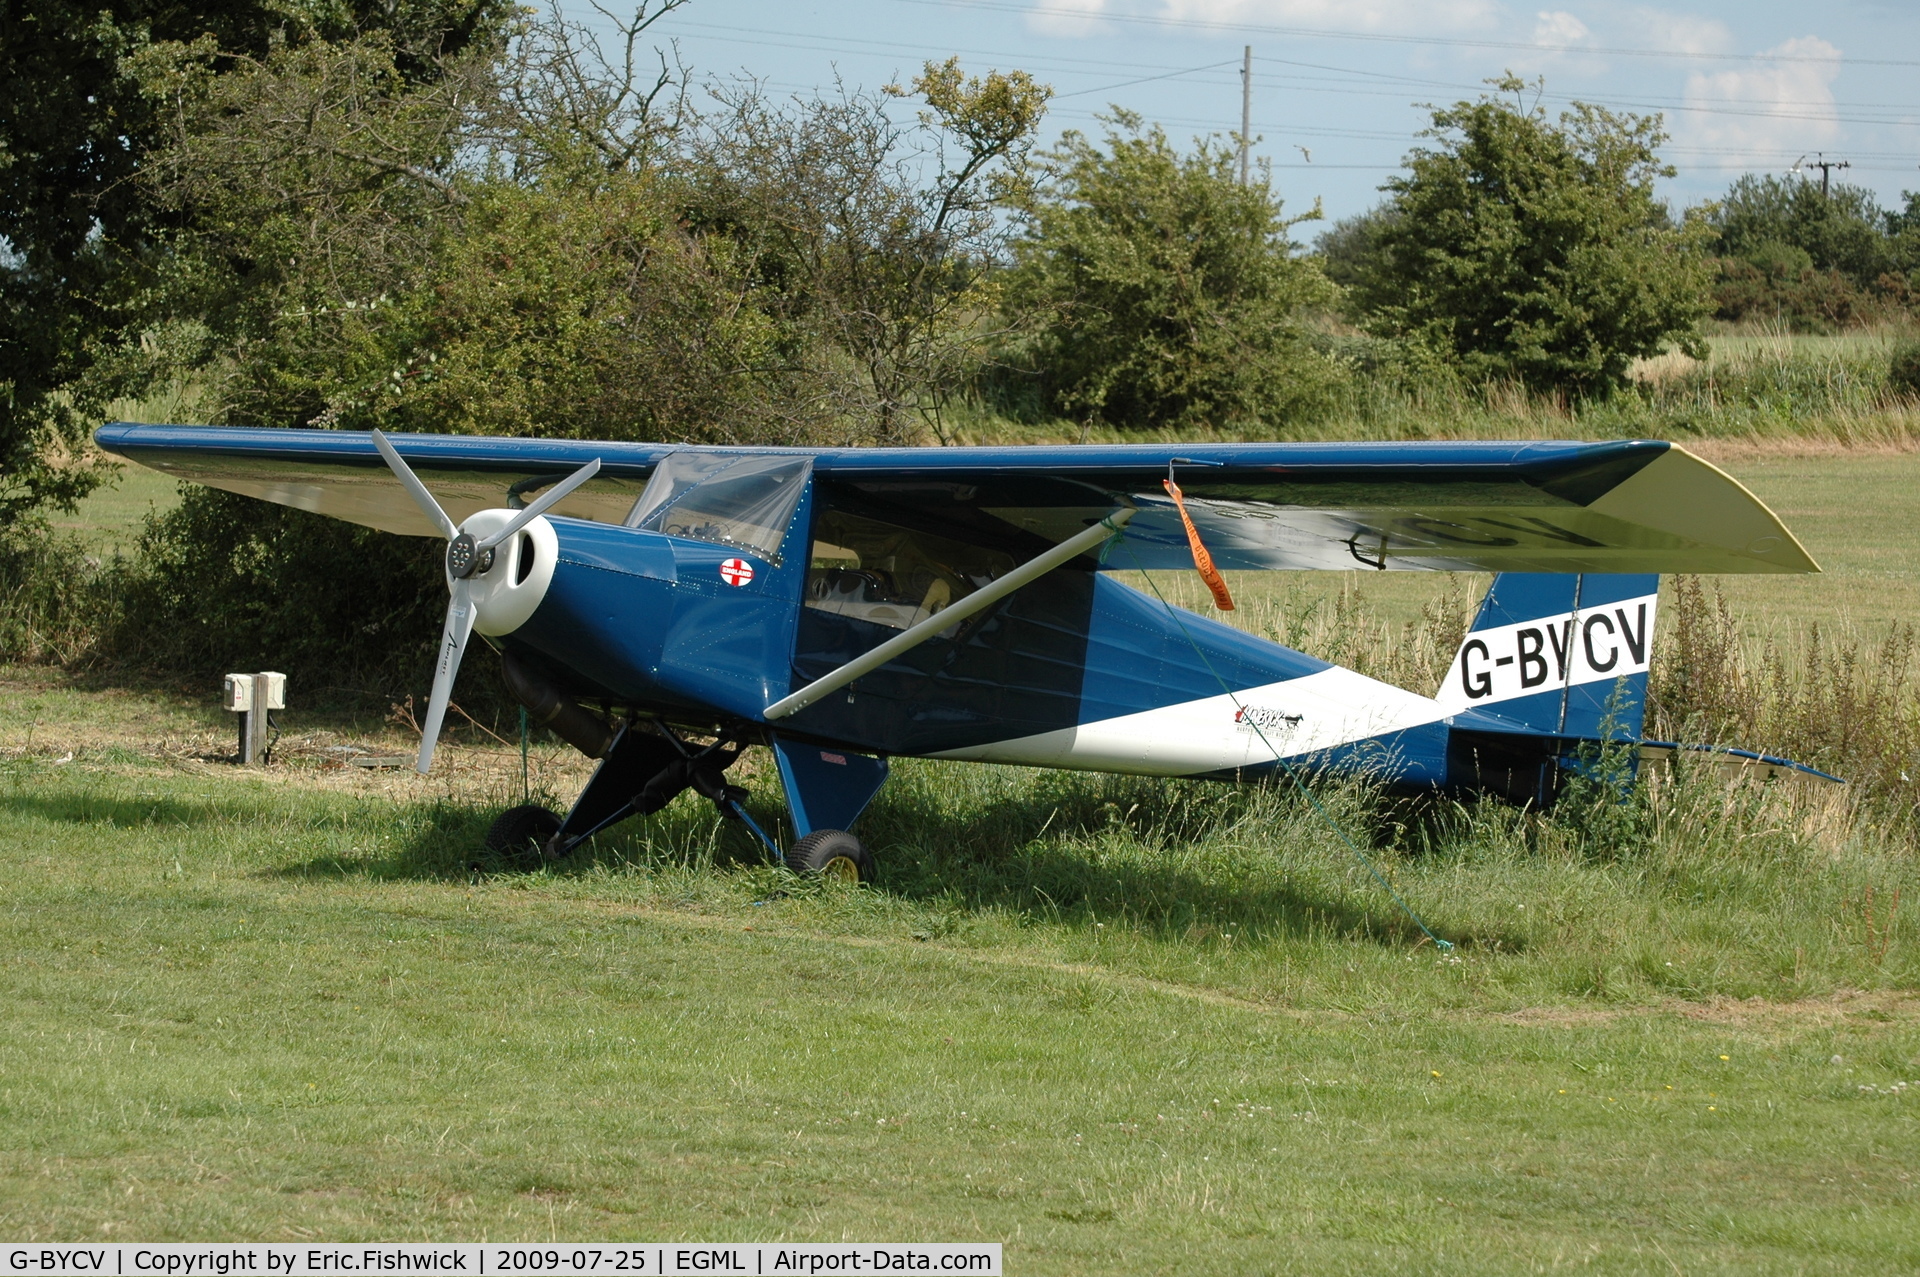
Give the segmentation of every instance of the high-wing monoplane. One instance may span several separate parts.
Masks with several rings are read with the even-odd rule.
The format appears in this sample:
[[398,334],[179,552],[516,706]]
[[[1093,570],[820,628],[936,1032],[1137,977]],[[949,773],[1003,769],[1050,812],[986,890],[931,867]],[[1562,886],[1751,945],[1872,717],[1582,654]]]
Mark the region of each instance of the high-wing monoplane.
[[[654,812],[689,788],[751,824],[725,771],[751,745],[772,749],[794,832],[783,856],[796,870],[870,876],[872,857],[848,830],[887,779],[889,757],[919,757],[1174,777],[1257,778],[1279,769],[1360,771],[1393,788],[1486,794],[1545,807],[1600,745],[1675,749],[1640,739],[1660,573],[1805,573],[1819,568],[1779,519],[1733,478],[1669,442],[1460,442],[783,450],[117,423],[97,432],[103,449],[173,476],[400,534],[442,538],[450,598],[417,767],[428,770],[461,658],[474,633],[499,650],[507,688],[535,719],[600,764],[568,814],[518,807],[497,821],[491,841],[562,856],[620,820]],[[1113,573],[1198,567],[1230,606],[1221,570],[1482,570],[1497,574],[1437,696],[1402,690],[1158,600]],[[1763,769],[1796,767],[1780,759],[1743,755]]]

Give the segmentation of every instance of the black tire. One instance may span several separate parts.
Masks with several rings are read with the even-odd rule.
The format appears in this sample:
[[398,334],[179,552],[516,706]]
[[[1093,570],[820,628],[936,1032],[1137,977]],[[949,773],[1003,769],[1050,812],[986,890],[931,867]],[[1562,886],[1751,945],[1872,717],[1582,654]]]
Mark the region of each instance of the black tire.
[[798,840],[785,854],[786,865],[794,872],[802,875],[831,877],[855,885],[871,882],[875,875],[875,863],[871,854],[859,840],[848,832],[822,828]]
[[526,804],[511,808],[499,815],[489,828],[484,841],[490,851],[510,859],[538,858],[544,854],[548,841],[560,831],[562,818],[542,805]]

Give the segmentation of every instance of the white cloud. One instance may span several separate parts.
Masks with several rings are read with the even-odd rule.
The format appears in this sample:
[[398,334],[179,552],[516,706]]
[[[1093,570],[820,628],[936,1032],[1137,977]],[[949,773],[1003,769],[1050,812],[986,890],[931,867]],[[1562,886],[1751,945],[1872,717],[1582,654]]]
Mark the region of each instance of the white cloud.
[[1831,87],[1841,68],[1841,50],[1816,36],[1805,36],[1786,41],[1760,57],[1795,60],[1759,61],[1735,68],[1689,75],[1684,101],[1691,110],[1682,112],[1678,130],[1691,146],[1715,150],[1715,160],[1773,165],[1783,150],[1808,150],[1837,139],[1841,131]]
[[1314,26],[1328,29],[1418,31],[1489,27],[1502,13],[1497,0],[1164,0],[1163,15],[1173,20],[1201,23],[1253,23]]
[[1070,37],[1086,36],[1105,29],[1108,25],[1101,16],[1107,7],[1107,0],[1038,0],[1026,19],[1029,29],[1039,34]]
[[1592,55],[1583,54],[1579,47],[1590,40],[1592,33],[1581,19],[1568,11],[1538,11],[1530,39],[1537,49],[1515,54],[1506,59],[1511,70],[1525,74],[1544,74],[1550,69],[1557,75],[1594,75],[1603,71],[1603,63]]
[[1560,49],[1576,45],[1586,40],[1590,34],[1589,28],[1577,16],[1565,11],[1542,11],[1537,14],[1533,38],[1534,43],[1545,48]]
[[1724,52],[1733,46],[1731,30],[1721,21],[1690,14],[1644,8],[1636,11],[1630,20],[1633,29],[1647,46],[1663,51],[1693,55]]

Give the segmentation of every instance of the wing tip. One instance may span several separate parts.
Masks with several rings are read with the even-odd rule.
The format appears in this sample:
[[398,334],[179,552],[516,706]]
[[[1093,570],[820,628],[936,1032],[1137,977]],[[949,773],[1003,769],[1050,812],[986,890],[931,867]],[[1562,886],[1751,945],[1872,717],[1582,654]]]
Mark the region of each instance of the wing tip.
[[[1772,530],[1749,542],[1743,552],[1768,565],[1771,572],[1783,574],[1820,574],[1824,570],[1777,513],[1740,480],[1722,468],[1679,443],[1669,441],[1669,453],[1705,469],[1736,490],[1772,523]],[[1770,538],[1780,541],[1780,545],[1763,545]]]

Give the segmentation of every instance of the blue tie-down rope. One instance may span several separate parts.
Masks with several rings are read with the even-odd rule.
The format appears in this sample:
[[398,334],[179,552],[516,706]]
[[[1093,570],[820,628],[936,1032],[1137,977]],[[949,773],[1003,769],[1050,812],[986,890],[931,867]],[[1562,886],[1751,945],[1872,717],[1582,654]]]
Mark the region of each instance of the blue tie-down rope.
[[1207,670],[1215,679],[1240,713],[1240,720],[1252,726],[1262,743],[1275,757],[1275,761],[1309,802],[1325,823],[1348,848],[1359,862],[1405,914],[1441,952],[1452,951],[1454,944],[1436,935],[1377,869],[1353,839],[1320,801],[1298,773],[1266,738],[1256,717],[1244,714],[1245,707],[1226,681],[1219,674],[1180,618],[1179,612],[1166,598],[1150,574],[1141,564],[1131,545],[1121,544]]

